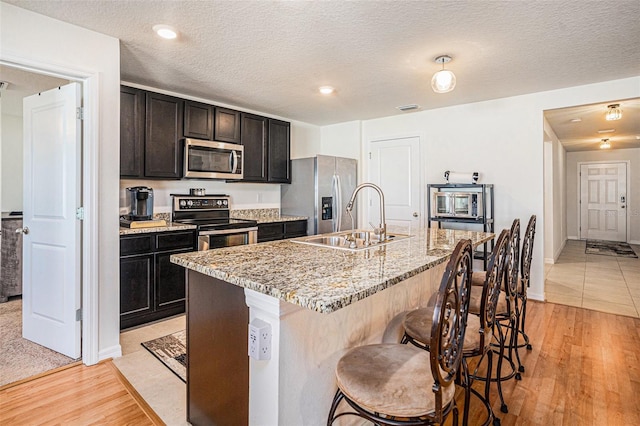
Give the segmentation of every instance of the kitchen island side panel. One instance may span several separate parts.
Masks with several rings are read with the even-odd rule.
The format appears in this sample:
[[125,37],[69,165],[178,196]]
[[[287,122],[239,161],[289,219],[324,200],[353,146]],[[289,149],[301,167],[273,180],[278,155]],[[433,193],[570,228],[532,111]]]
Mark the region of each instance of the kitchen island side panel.
[[244,289],[217,279],[189,270],[187,288],[187,420],[194,425],[248,425],[249,389],[248,331],[249,310],[245,302]]

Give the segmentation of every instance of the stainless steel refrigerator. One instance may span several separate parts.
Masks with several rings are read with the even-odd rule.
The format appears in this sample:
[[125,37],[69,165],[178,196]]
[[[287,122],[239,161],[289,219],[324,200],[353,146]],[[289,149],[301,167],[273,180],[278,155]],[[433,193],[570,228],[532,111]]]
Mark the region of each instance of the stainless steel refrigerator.
[[290,185],[281,185],[281,215],[298,215],[310,217],[307,223],[307,234],[311,235],[335,232],[357,228],[357,209],[355,205],[352,212],[353,224],[346,210],[347,204],[357,184],[357,161],[353,159],[321,155],[315,157],[292,160],[292,181]]

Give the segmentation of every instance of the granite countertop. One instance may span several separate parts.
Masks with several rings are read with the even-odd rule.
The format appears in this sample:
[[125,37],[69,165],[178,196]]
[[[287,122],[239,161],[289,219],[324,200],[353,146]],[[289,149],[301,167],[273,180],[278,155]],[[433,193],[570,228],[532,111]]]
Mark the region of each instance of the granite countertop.
[[255,220],[258,224],[282,222],[302,220],[306,220],[309,218],[304,216],[280,215],[279,209],[275,208],[271,208],[267,209],[259,209],[237,210],[231,210],[230,214],[230,218]]
[[144,228],[135,228],[133,229],[125,227],[119,227],[119,235],[125,235],[140,234],[158,232],[165,232],[181,230],[192,230],[196,229],[196,225],[190,225],[171,222],[167,222],[167,226],[163,226]]
[[475,246],[493,238],[494,234],[482,232],[423,228],[411,233],[413,237],[389,243],[384,246],[357,251],[349,251],[297,243],[293,239],[182,254],[172,255],[171,261],[188,269],[322,313],[330,313],[420,273],[447,260],[459,239],[470,238]]

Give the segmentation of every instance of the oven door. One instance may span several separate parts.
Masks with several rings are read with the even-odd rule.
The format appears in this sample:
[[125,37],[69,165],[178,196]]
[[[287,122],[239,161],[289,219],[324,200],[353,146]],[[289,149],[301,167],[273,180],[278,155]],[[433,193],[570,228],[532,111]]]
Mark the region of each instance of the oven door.
[[451,201],[451,193],[443,192],[437,192],[433,194],[432,212],[431,213],[432,217],[451,217],[455,215],[452,210]]
[[235,229],[203,231],[199,232],[198,237],[198,251],[201,251],[213,249],[240,245],[253,244],[257,242],[257,227],[248,227],[250,228]]

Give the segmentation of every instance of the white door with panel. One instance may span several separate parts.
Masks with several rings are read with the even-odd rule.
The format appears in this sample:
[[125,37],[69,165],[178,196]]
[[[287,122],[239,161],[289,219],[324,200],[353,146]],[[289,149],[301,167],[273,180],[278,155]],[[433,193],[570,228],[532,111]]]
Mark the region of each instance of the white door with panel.
[[591,164],[581,164],[580,175],[580,211],[581,217],[580,234],[582,239],[592,239],[625,242],[627,237],[627,163],[593,163]]
[[77,82],[28,97],[23,100],[24,153],[23,248],[23,337],[72,358],[79,358],[81,353],[81,323],[78,315],[81,304],[81,276],[80,269],[81,223],[76,217],[76,210],[80,205],[81,165],[81,120],[77,118],[77,111],[81,104],[81,86]]
[[[385,211],[387,225],[400,225],[415,228],[420,226],[422,218],[421,210],[420,161],[420,144],[419,137],[400,138],[374,141],[370,143],[369,164],[369,181],[377,185],[382,189],[385,199]],[[368,191],[369,222],[376,225],[380,222],[378,194],[374,191]]]

